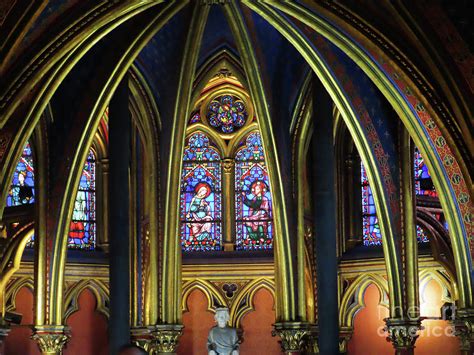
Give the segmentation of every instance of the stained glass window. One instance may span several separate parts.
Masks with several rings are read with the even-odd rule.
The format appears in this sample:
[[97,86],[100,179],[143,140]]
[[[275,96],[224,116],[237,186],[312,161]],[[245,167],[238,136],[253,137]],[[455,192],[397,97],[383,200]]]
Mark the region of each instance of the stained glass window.
[[11,186],[7,198],[6,205],[7,207],[16,206],[33,203],[34,201],[34,167],[31,147],[28,141],[24,147],[23,152],[17,165],[14,173]]
[[425,243],[429,242],[429,241],[428,237],[423,229],[418,225],[416,227],[417,239],[419,243]]
[[191,124],[196,123],[201,121],[200,117],[200,113],[198,112],[194,112],[191,114],[191,118],[189,120],[189,124]]
[[271,249],[273,240],[272,201],[268,173],[264,157],[264,153],[260,135],[259,133],[255,132],[248,135],[248,136],[237,151],[235,158],[235,192],[236,214],[236,250],[242,250]]
[[423,195],[437,197],[437,192],[436,192],[433,184],[432,179],[429,173],[428,168],[425,164],[422,156],[418,149],[415,146],[414,157],[414,164],[415,186],[415,193],[418,195]]
[[212,146],[208,137],[204,133],[198,132],[191,135],[187,140],[184,152],[181,185],[180,213],[181,217],[181,243],[183,251],[208,251],[221,249],[221,174],[220,155],[216,148]]
[[208,107],[207,118],[210,125],[223,133],[232,133],[238,130],[245,124],[248,114],[244,102],[238,97],[233,95],[229,95],[222,95],[215,98],[210,102]]
[[73,249],[90,250],[95,249],[96,235],[96,159],[93,151],[90,150],[84,166],[79,184],[79,188],[76,197],[71,221],[69,234],[68,247]]
[[362,203],[362,210],[363,244],[367,246],[373,246],[382,244],[382,237],[376,213],[376,210],[372,193],[364,166],[361,161],[361,181]]

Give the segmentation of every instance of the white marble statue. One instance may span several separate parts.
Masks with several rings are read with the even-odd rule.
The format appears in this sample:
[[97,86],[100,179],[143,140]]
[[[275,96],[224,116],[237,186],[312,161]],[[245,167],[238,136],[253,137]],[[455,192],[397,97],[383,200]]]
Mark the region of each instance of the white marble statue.
[[231,327],[227,326],[227,322],[229,321],[230,317],[228,308],[217,308],[214,319],[218,323],[209,331],[207,346],[208,344],[208,355],[239,355],[239,343],[236,329]]

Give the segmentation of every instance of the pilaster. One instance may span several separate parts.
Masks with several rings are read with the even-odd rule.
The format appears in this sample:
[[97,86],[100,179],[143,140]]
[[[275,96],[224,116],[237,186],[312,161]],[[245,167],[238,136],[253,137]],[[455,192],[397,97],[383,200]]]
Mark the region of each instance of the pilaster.
[[70,338],[69,329],[68,327],[60,325],[47,325],[43,326],[35,326],[31,338],[36,341],[40,350],[43,355],[61,355],[64,347]]

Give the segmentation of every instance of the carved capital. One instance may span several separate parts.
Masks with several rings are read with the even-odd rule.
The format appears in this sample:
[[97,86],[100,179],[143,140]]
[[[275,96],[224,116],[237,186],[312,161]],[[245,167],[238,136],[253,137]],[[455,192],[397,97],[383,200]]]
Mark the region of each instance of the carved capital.
[[300,353],[305,349],[308,338],[311,333],[309,324],[301,322],[286,322],[282,323],[276,323],[274,326],[274,331],[272,331],[272,336],[279,336],[281,340],[282,351],[286,353]]
[[353,334],[353,328],[351,327],[341,327],[339,333],[339,353],[345,354],[348,351],[347,346]]
[[386,318],[385,320],[386,324],[385,331],[389,332],[388,333],[387,341],[391,341],[395,349],[413,349],[415,344],[416,340],[419,336],[418,332],[422,329],[421,324],[421,320],[417,319],[418,320],[400,319]]
[[179,342],[179,339],[182,334],[183,325],[178,324],[160,324],[155,326],[155,328],[152,333],[153,341],[151,345],[150,353],[153,354],[171,353],[175,353]]
[[131,335],[131,339],[134,344],[142,348],[151,354],[151,350],[153,342],[154,337],[153,339],[152,333],[155,328],[156,327],[135,327],[130,330]]
[[69,340],[70,336],[68,327],[62,326],[37,326],[34,328],[34,332],[31,338],[36,341],[40,350],[42,354],[53,355],[58,355],[62,354],[63,348]]
[[457,311],[456,318],[453,322],[454,329],[454,333],[460,340],[460,350],[467,353],[470,352],[474,344],[474,309],[461,309]]
[[225,174],[231,174],[233,170],[235,163],[234,159],[228,158],[226,158],[222,160],[222,166]]

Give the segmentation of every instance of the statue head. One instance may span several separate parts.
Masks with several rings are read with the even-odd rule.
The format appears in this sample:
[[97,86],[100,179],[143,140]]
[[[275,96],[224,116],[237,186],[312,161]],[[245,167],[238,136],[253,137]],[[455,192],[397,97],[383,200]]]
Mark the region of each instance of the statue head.
[[216,311],[214,318],[220,328],[225,328],[230,318],[229,311],[227,307],[220,307],[222,308],[217,308]]

